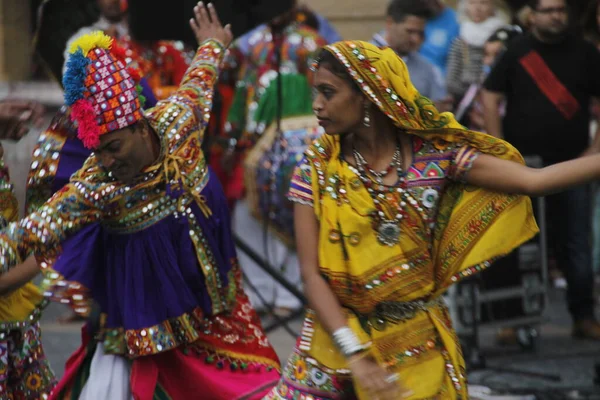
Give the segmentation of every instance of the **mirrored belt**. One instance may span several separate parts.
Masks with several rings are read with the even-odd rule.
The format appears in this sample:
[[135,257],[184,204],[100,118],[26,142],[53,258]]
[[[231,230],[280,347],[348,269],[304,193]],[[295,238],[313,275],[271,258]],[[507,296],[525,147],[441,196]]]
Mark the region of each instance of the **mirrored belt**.
[[368,314],[362,314],[358,316],[365,330],[371,328],[380,331],[384,330],[388,324],[398,324],[409,320],[415,317],[417,313],[428,310],[430,308],[439,306],[444,304],[443,297],[438,297],[432,300],[422,300],[422,299],[406,302],[381,302],[376,306],[374,311]]

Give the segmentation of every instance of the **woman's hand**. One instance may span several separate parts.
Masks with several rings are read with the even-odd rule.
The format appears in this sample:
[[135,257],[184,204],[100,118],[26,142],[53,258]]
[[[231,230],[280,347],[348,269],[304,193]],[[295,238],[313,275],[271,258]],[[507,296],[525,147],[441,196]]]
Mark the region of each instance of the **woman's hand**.
[[214,6],[210,2],[206,8],[203,2],[199,2],[194,8],[195,17],[190,20],[190,25],[194,33],[199,44],[200,44],[209,39],[213,39],[221,43],[224,47],[228,47],[233,38],[233,35],[229,24],[223,27],[220,21]]
[[358,384],[362,390],[366,391],[370,399],[377,400],[394,400],[406,398],[413,393],[403,388],[398,381],[398,375],[390,374],[375,361],[371,357],[360,354],[350,358],[348,362],[353,378]]

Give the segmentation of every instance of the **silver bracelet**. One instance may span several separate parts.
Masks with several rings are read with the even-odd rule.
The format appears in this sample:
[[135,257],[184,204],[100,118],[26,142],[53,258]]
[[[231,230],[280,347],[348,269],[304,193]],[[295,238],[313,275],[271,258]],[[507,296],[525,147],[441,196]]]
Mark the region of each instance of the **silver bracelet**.
[[343,327],[336,330],[332,335],[334,342],[345,357],[349,357],[366,349],[366,346],[361,344],[358,338],[350,328],[346,327]]

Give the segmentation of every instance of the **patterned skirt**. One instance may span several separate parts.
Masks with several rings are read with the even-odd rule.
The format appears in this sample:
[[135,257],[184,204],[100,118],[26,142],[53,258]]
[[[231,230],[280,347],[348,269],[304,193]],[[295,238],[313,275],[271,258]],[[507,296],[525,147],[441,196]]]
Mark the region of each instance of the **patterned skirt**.
[[56,384],[55,376],[43,351],[39,323],[38,321],[20,330],[12,330],[7,333],[0,333],[0,398],[12,400],[29,400],[46,399]]
[[299,349],[299,342],[282,372],[282,377],[278,384],[263,400],[287,400],[300,399],[323,400],[354,400],[358,399],[354,389],[353,381],[349,371],[345,372],[337,370],[331,370],[317,361],[311,358],[305,353]]

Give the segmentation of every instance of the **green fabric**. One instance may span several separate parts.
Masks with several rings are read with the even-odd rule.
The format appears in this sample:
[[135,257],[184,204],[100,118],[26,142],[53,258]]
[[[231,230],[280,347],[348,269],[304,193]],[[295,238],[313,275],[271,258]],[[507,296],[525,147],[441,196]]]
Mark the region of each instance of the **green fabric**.
[[[245,85],[238,85],[234,93],[234,97],[228,113],[228,117],[227,121],[233,126],[237,127],[245,125],[247,106],[246,101],[248,90]],[[239,140],[239,132],[234,132],[237,134],[233,135]]]
[[[304,75],[298,74],[285,74],[281,76],[282,88],[282,97],[283,101],[282,118],[308,115],[312,114],[312,91],[307,79]],[[257,124],[267,127],[276,120],[278,99],[277,92],[277,79],[274,79],[266,89],[264,94],[261,96],[254,118]]]
[[96,347],[97,341],[91,340],[86,349],[86,355],[81,367],[74,380],[73,386],[71,392],[71,400],[78,400],[80,396],[84,386],[88,379],[90,374],[90,369],[92,361]]
[[153,400],[171,400],[171,398],[167,393],[162,387],[160,384],[157,384],[153,397]]

